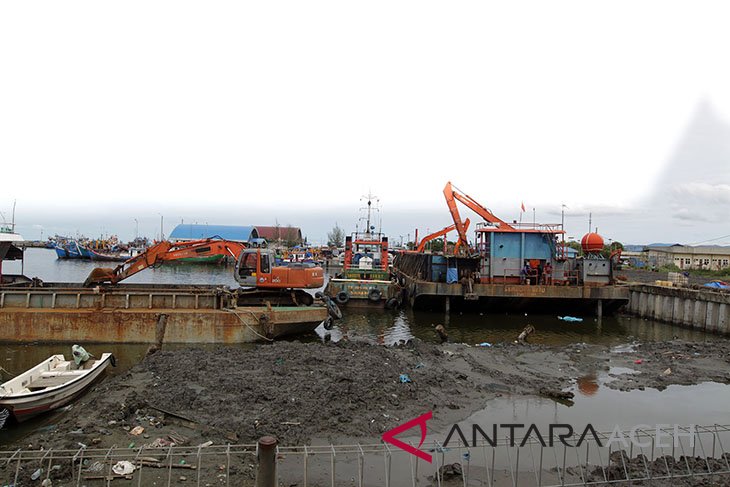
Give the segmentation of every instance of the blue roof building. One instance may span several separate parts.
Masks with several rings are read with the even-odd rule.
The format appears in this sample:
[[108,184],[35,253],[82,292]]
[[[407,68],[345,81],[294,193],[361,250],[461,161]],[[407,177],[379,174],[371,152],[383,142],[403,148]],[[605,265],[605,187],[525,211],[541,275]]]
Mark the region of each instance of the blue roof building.
[[226,240],[241,242],[249,242],[259,238],[257,229],[253,226],[218,225],[198,224],[178,224],[169,236],[169,241],[179,241],[196,240],[214,237],[219,237]]
[[570,258],[576,258],[578,255],[578,250],[575,249],[566,245],[564,248],[565,257]]

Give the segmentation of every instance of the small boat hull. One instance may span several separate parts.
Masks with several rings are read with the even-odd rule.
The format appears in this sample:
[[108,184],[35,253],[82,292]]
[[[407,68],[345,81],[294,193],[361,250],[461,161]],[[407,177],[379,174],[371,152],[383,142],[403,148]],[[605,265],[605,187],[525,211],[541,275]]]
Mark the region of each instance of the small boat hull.
[[[9,384],[17,384],[17,379],[28,380],[20,384],[28,383],[32,384],[34,379],[38,377],[39,367],[45,364],[45,362],[25,373],[13,380],[7,382],[0,387],[0,409],[4,408],[10,411],[17,422],[22,422],[40,414],[65,406],[77,398],[102,375],[112,359],[112,353],[104,353],[100,359],[96,360],[91,368],[87,370],[74,372],[86,372],[62,384],[34,391],[25,390],[15,392]],[[52,361],[56,357],[63,359],[63,356],[54,356],[46,361]]]
[[58,259],[65,259],[78,258],[81,256],[77,253],[73,253],[63,246],[58,245],[54,247]]
[[99,252],[92,249],[89,249],[91,260],[100,261],[106,261],[123,262],[131,258],[131,255],[128,253],[111,253]]
[[56,245],[54,248],[56,252],[58,259],[75,259],[90,258],[87,250],[85,254],[82,248],[74,243],[68,243],[64,245]]

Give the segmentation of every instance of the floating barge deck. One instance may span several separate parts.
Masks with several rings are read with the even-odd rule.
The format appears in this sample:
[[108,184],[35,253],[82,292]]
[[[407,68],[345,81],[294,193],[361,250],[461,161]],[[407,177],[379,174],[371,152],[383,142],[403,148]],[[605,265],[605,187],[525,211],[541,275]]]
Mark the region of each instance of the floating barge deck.
[[320,306],[266,306],[236,307],[234,294],[224,287],[216,286],[139,285],[125,284],[112,287],[84,288],[78,284],[58,283],[44,283],[44,287],[0,287],[0,341],[11,342],[41,341],[46,342],[168,343],[215,343],[230,344],[277,338],[289,335],[311,332],[328,317],[326,309]]
[[622,285],[588,286],[525,285],[504,283],[494,284],[473,283],[471,294],[466,291],[465,286],[459,283],[448,284],[441,282],[433,282],[416,279],[403,273],[399,273],[398,278],[407,295],[409,304],[414,308],[427,309],[445,309],[448,313],[451,308],[458,309],[489,311],[522,311],[568,313],[587,312],[599,315],[612,313],[629,302],[629,288]]

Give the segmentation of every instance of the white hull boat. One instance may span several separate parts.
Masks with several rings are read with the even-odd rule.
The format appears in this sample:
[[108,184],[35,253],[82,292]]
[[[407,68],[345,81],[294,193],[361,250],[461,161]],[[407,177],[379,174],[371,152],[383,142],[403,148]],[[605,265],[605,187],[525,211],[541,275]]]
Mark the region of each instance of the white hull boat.
[[92,358],[78,366],[73,360],[67,361],[63,355],[54,355],[43,362],[13,379],[0,385],[0,409],[8,409],[19,423],[34,416],[66,405],[76,398],[101,375],[109,364],[115,362],[112,353],[103,353],[100,359]]

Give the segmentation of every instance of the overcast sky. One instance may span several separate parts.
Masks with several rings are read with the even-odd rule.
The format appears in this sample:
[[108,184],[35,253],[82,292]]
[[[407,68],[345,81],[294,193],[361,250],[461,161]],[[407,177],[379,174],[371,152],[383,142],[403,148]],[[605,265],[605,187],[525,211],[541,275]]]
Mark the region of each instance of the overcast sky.
[[440,228],[451,222],[441,192],[448,179],[506,219],[518,218],[521,201],[541,221],[559,221],[562,202],[568,206],[567,231],[579,238],[588,227],[588,211],[607,238],[636,243],[666,241],[730,243],[730,208],[730,58],[727,2],[431,2],[427,1],[349,2],[156,2],[0,2],[0,159],[2,166],[0,210],[7,217],[17,198],[16,222],[27,239],[54,233],[118,233],[124,238],[134,237],[136,217],[141,233],[154,237],[164,214],[167,234],[179,220],[226,224],[295,224],[314,241],[322,240],[335,221],[352,232],[361,195],[371,190],[381,198],[383,229],[394,236]]

